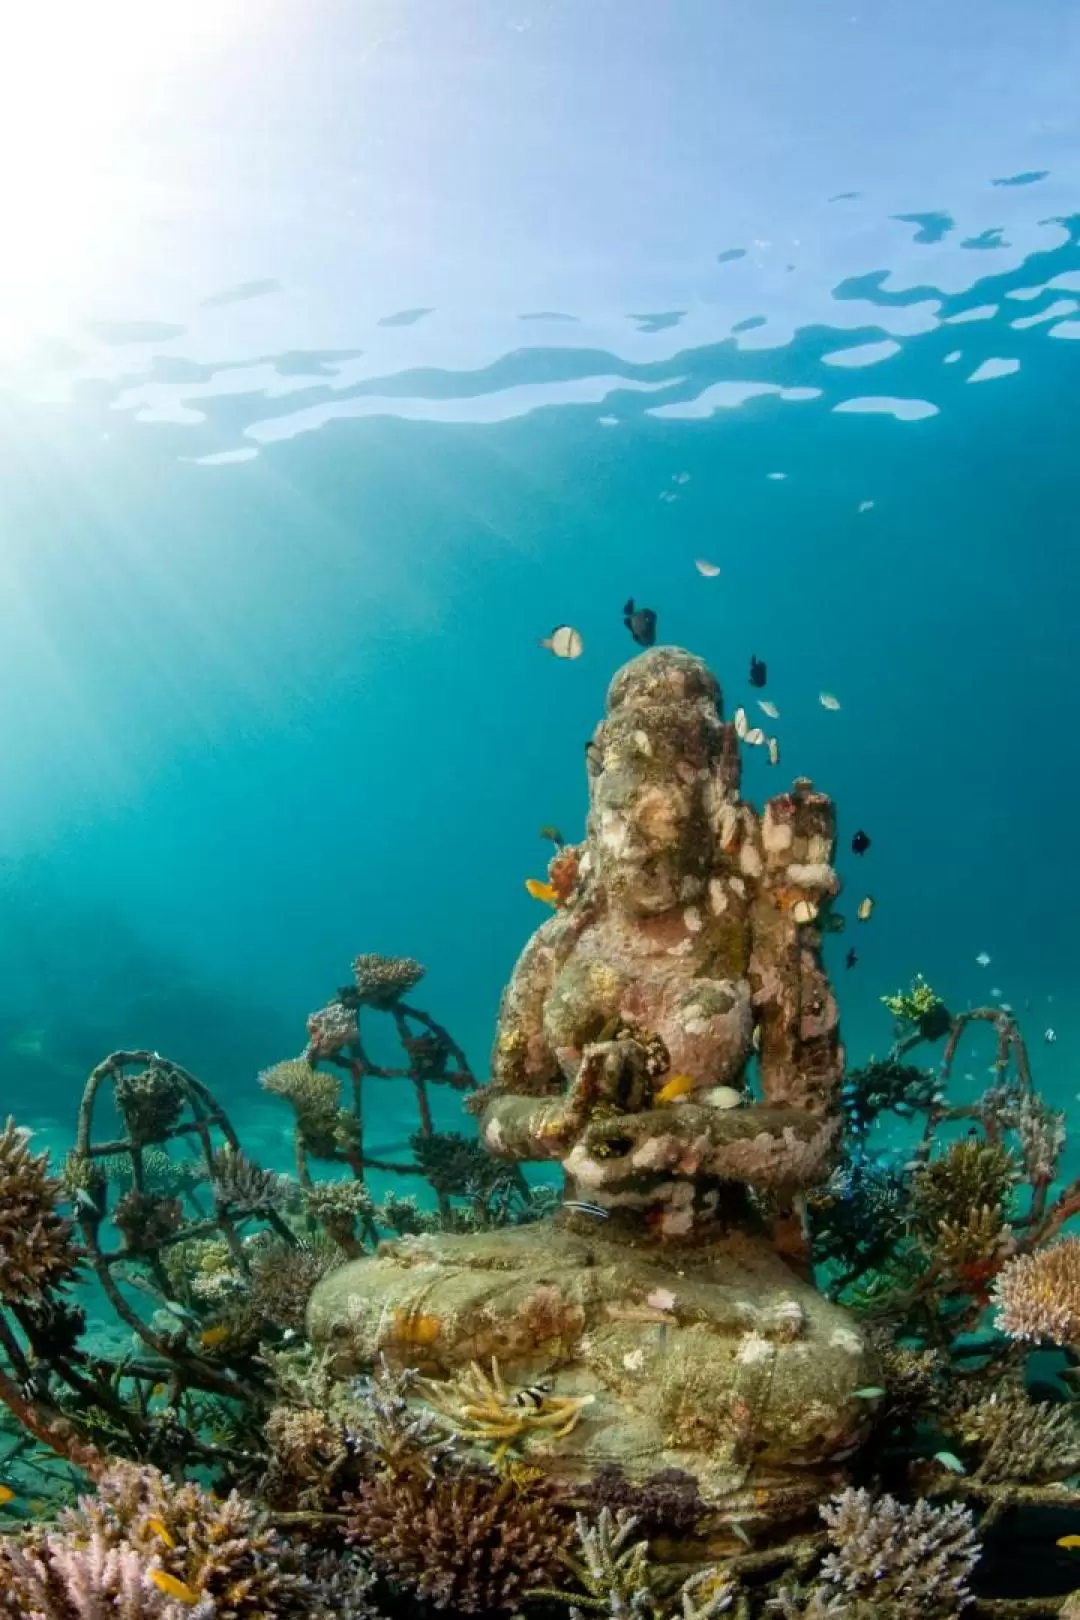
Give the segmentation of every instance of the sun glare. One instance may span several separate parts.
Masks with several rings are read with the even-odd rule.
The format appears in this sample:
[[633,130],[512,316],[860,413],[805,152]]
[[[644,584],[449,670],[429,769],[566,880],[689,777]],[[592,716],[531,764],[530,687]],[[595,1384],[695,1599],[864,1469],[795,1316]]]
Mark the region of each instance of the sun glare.
[[13,0],[0,0],[0,348],[9,351],[59,326],[76,309],[102,255],[114,259],[124,248],[115,233],[129,233],[137,223],[140,144],[150,119],[179,114],[177,88],[190,76],[193,56],[211,56],[234,35],[243,0]]

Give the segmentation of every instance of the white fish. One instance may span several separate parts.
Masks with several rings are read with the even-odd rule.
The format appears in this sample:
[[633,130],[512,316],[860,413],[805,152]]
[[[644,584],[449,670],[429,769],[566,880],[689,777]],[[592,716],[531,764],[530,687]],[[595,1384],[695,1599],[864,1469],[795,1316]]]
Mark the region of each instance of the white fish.
[[787,479],[787,474],[783,472],[772,472],[766,475],[769,480],[774,481],[783,481]]
[[707,1091],[701,1096],[700,1101],[707,1106],[724,1111],[741,1106],[744,1099],[743,1093],[732,1087],[723,1085],[714,1087]]
[[777,707],[771,700],[758,700],[758,706],[763,713],[771,719],[775,719],[779,718],[779,712]]
[[859,503],[858,509],[859,515],[873,509],[875,502],[872,500],[865,500]]
[[780,756],[780,750],[778,738],[773,737],[768,739],[768,756],[770,765],[775,766],[779,764]]
[[961,1460],[953,1452],[942,1450],[934,1454],[934,1460],[953,1473],[959,1475],[964,1475],[967,1471]]
[[720,566],[706,559],[696,559],[695,566],[697,570],[703,577],[710,578],[715,578],[721,573]]
[[982,967],[986,967],[990,965],[992,958],[987,952],[981,951],[975,958],[977,965]]
[[672,481],[680,485],[685,485],[690,481],[691,475],[684,471],[672,475]]
[[1057,1039],[1056,1031],[1052,1027],[1048,1027],[1044,1032],[1044,1041],[1048,1044],[1053,1044]]
[[609,1210],[592,1202],[584,1200],[565,1200],[562,1207],[572,1211],[585,1214],[602,1219],[609,1219]]
[[554,656],[564,659],[577,659],[583,651],[583,639],[576,629],[568,625],[560,625],[538,644],[543,648],[552,652]]
[[744,708],[738,706],[733,717],[736,734],[740,739],[745,739],[749,729],[748,717]]
[[873,913],[875,902],[873,897],[868,895],[860,903],[857,910],[857,917],[858,921],[863,922],[869,920]]
[[991,990],[991,996],[995,999],[999,999],[1003,993],[1001,989],[995,986]]
[[819,701],[824,708],[831,711],[838,711],[841,707],[839,700],[833,694],[826,692],[819,693]]
[[749,746],[763,746],[766,741],[766,736],[764,732],[761,728],[756,727],[747,730],[744,740]]

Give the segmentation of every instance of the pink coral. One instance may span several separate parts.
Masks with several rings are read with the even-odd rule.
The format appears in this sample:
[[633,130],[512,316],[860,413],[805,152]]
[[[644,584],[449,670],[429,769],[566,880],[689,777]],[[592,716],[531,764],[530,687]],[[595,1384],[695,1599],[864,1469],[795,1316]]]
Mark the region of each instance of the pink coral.
[[1072,1235],[1031,1254],[1016,1257],[1005,1266],[994,1284],[994,1302],[997,1309],[996,1324],[1001,1331],[1014,1339],[1047,1340],[1059,1345],[1080,1345],[1080,1237]]

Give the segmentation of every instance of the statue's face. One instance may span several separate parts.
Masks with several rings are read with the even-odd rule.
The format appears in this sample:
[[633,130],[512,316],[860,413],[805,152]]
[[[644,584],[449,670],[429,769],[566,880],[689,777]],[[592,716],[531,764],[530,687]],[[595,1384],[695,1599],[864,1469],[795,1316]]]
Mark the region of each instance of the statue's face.
[[659,914],[690,898],[686,884],[707,862],[695,789],[679,782],[644,782],[622,767],[605,770],[595,782],[590,826],[595,868],[612,904],[638,914]]

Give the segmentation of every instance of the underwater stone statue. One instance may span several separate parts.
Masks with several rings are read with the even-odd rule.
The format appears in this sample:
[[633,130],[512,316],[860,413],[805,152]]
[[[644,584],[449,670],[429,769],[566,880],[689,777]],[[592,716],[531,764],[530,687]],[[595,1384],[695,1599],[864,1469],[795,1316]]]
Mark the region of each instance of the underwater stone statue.
[[[818,1294],[807,1278],[801,1194],[828,1172],[842,1067],[835,1002],[819,954],[834,894],[832,803],[802,780],[757,813],[740,799],[737,732],[721,718],[719,685],[702,661],[677,648],[653,648],[617,672],[588,754],[591,805],[585,845],[558,854],[550,877],[558,908],[527,944],[502,1000],[490,1085],[474,1096],[483,1143],[497,1158],[560,1161],[567,1179],[567,1201],[552,1221],[467,1235],[431,1234],[384,1243],[375,1256],[350,1262],[318,1285],[309,1307],[309,1332],[342,1374],[371,1368],[379,1358],[449,1382],[495,1359],[502,1384],[556,1403],[581,1402],[567,1431],[490,1423],[490,1442],[512,1443],[556,1481],[577,1485],[613,1465],[635,1484],[672,1467],[692,1475],[710,1509],[697,1526],[696,1544],[714,1552],[731,1528],[790,1516],[836,1485],[871,1416],[856,1390],[874,1381],[873,1363],[856,1323]],[[752,1097],[749,1073],[755,1053],[760,1100]]]

